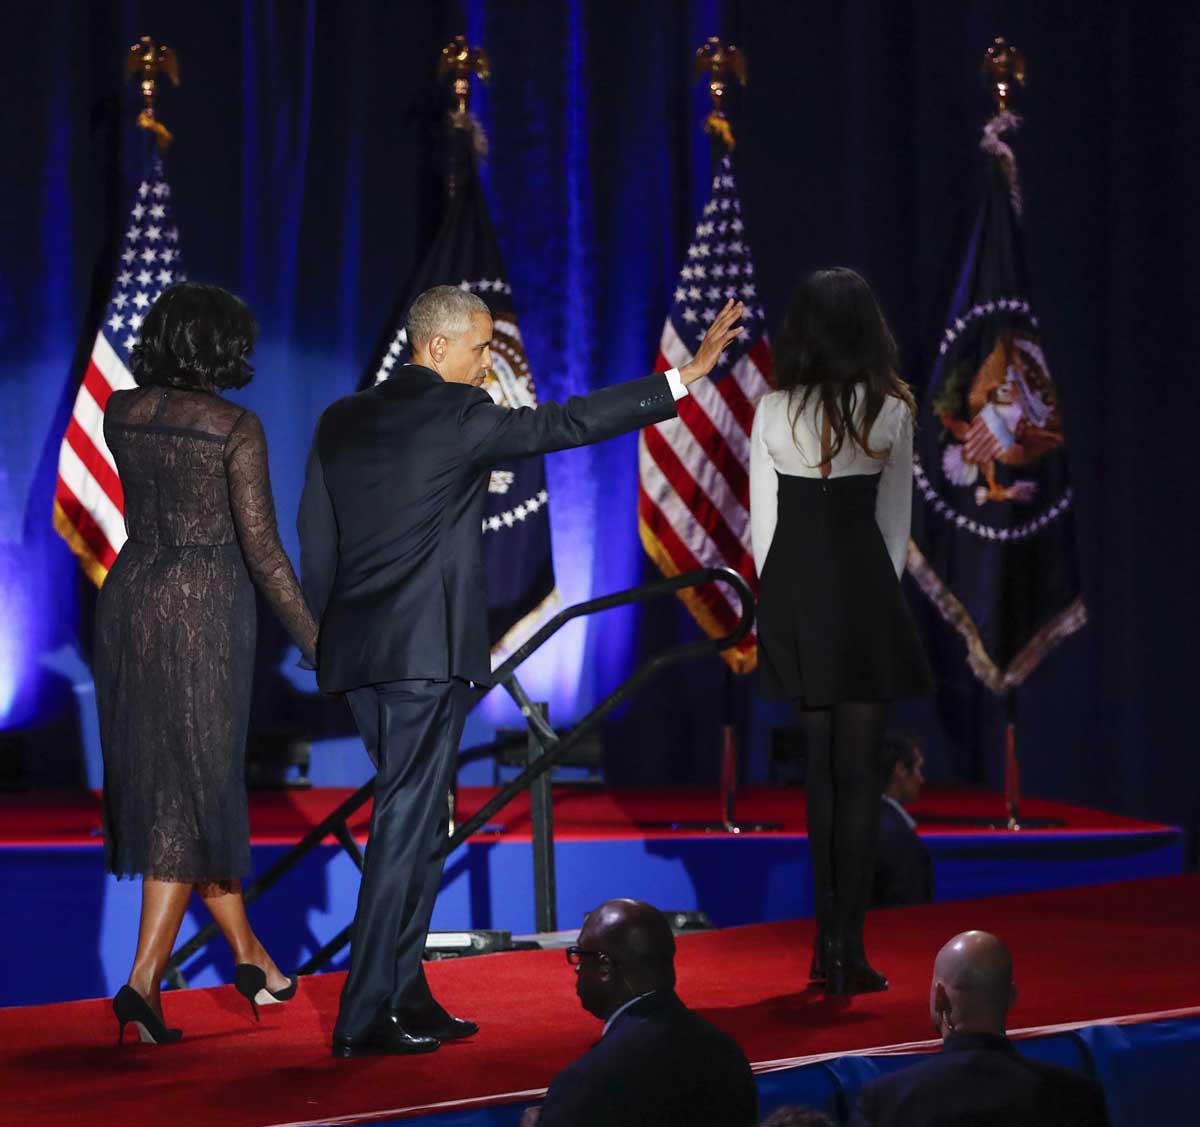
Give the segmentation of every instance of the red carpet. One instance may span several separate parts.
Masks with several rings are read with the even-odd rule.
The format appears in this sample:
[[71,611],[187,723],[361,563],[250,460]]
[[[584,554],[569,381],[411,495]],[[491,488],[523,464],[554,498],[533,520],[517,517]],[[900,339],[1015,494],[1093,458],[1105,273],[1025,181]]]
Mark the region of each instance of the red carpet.
[[[560,840],[665,837],[696,832],[662,827],[665,819],[694,822],[715,819],[720,815],[716,788],[670,788],[607,790],[559,787],[555,789],[555,835]],[[0,847],[21,847],[99,845],[100,809],[97,797],[83,793],[63,794],[32,793],[0,795]],[[250,799],[251,830],[254,844],[293,844],[353,792],[349,789],[324,788],[305,791],[253,792]],[[993,833],[945,823],[944,818],[1002,818],[1004,811],[1001,795],[972,788],[930,788],[912,808],[924,834]],[[1164,826],[1053,801],[1029,799],[1021,803],[1024,818],[1056,818],[1066,823],[1062,828],[1036,832],[1121,834],[1164,830]],[[749,788],[738,796],[738,818],[782,823],[786,834],[803,834],[806,830],[801,789]],[[530,831],[529,802],[527,793],[501,812],[495,820],[505,830],[490,839],[528,839]],[[459,817],[468,818],[493,792],[490,788],[472,787],[459,792]],[[370,814],[369,802],[352,820],[351,827],[358,836],[365,836]]]
[[[434,991],[452,1011],[477,1018],[484,1028],[476,1038],[421,1058],[333,1061],[328,1047],[342,975],[304,979],[295,1002],[266,1009],[258,1027],[232,987],[166,996],[167,1019],[185,1028],[185,1040],[177,1046],[114,1045],[115,1025],[106,1000],[0,1011],[0,1122],[5,1124],[160,1123],[173,1127],[219,1123],[224,1127],[306,1122],[336,1116],[421,1110],[453,1100],[497,1100],[544,1087],[558,1070],[585,1050],[601,1027],[579,1009],[572,992],[572,976],[560,951],[498,955],[429,965]],[[921,1041],[931,1036],[926,1015],[931,960],[938,947],[955,932],[974,926],[1002,934],[1013,948],[1020,997],[1010,1023],[1016,1029],[1200,1007],[1200,876],[1194,875],[876,913],[869,923],[868,942],[876,963],[894,982],[888,993],[834,1002],[804,988],[812,921],[747,927],[683,938],[679,946],[679,993],[739,1040],[754,1063]]]

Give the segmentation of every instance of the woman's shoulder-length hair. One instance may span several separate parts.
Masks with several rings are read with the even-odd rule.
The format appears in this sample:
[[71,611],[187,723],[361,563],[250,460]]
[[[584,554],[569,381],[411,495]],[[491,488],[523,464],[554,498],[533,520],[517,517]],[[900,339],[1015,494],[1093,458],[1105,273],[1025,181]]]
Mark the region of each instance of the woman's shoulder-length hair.
[[251,380],[254,370],[249,358],[258,336],[258,326],[248,306],[237,296],[215,285],[186,281],[164,290],[148,311],[130,357],[130,370],[137,385],[157,385],[199,390],[216,390],[242,387]]

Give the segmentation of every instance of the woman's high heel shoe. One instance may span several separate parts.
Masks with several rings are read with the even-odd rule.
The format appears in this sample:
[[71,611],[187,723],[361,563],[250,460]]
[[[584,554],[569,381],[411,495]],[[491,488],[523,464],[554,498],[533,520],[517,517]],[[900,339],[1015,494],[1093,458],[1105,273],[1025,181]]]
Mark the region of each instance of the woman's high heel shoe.
[[130,986],[124,985],[113,999],[112,1007],[119,1024],[118,1045],[123,1044],[125,1026],[132,1023],[137,1029],[143,1043],[165,1044],[178,1042],[182,1036],[182,1030],[168,1028],[139,993]]
[[270,991],[266,985],[267,980],[265,971],[253,964],[238,964],[235,969],[235,987],[250,1003],[255,1021],[259,1020],[258,1006],[286,1002],[295,996],[299,979],[295,976],[291,977],[288,986],[278,991]]

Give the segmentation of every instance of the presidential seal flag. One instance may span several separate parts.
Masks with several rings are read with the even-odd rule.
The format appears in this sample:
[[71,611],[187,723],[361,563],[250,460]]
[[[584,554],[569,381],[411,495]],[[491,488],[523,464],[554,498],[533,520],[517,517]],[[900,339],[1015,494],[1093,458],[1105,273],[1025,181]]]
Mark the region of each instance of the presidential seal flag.
[[1024,257],[1020,191],[1013,152],[1003,138],[1019,121],[1005,110],[986,126],[982,146],[988,154],[987,185],[919,418],[914,470],[917,495],[907,568],[942,616],[965,640],[970,669],[993,692],[1003,695],[1022,683],[1055,645],[1085,624],[1074,532],[1074,502],[1068,474],[1068,435],[1058,389],[1040,340],[1039,323],[1031,303]]
[[[690,384],[690,394],[677,402],[678,417],[642,430],[639,437],[639,532],[646,553],[667,577],[704,567],[730,566],[757,589],[749,526],[749,442],[757,400],[773,386],[771,355],[731,157],[727,153],[718,164],[710,196],[697,225],[674,291],[674,301],[661,335],[657,371],[686,365],[724,302],[731,298],[744,302],[743,335],[730,345],[708,379]],[[702,628],[713,638],[731,632],[741,616],[736,594],[720,583],[678,592]],[[741,674],[754,670],[757,661],[756,636],[752,631],[741,643],[721,653],[732,670]]]
[[[435,285],[450,284],[475,293],[487,303],[493,315],[492,368],[483,386],[498,404],[510,407],[536,407],[537,395],[488,208],[477,172],[478,125],[472,119],[458,115],[450,128],[450,197],[447,210],[430,252],[405,289],[405,297],[398,305],[398,324],[387,334],[385,348],[371,368],[370,380],[384,381],[405,356],[407,344],[403,326],[408,307],[418,294]],[[488,501],[482,527],[493,668],[499,665],[532,635],[559,605],[552,558],[546,474],[543,457],[534,457],[495,467],[490,478]]]
[[53,513],[54,526],[78,557],[85,572],[97,586],[101,586],[126,539],[123,492],[114,461],[103,436],[103,414],[112,391],[136,386],[128,368],[129,357],[146,313],[165,287],[186,279],[181,266],[179,232],[172,218],[169,189],[160,155],[151,157],[131,208],[113,286],[60,449]]

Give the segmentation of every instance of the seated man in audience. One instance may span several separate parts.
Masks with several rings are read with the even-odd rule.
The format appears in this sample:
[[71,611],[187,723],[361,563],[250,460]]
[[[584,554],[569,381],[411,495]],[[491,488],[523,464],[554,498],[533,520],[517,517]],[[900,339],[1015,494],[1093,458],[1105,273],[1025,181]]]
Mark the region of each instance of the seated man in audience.
[[927,1061],[873,1082],[862,1090],[850,1127],[919,1127],[936,1124],[940,1127],[1106,1127],[1108,1120],[1101,1087],[1080,1072],[1022,1057],[1005,1035],[1007,1014],[1016,997],[1009,951],[998,937],[981,931],[967,931],[948,942],[936,957],[930,995],[931,1020],[944,1041],[941,1052]]
[[778,1109],[761,1122],[760,1127],[836,1127],[835,1122],[820,1110],[799,1106],[786,1106]]
[[757,1122],[757,1090],[747,1059],[735,1042],[687,1007],[675,994],[674,939],[664,914],[646,903],[622,899],[605,903],[588,914],[577,945],[568,950],[568,960],[576,967],[576,992],[584,1009],[606,1024],[598,1044],[553,1079],[542,1107],[527,1109],[521,1121],[522,1127],[752,1127]]
[[904,808],[918,799],[924,781],[922,753],[918,744],[911,737],[890,733],[884,738],[881,765],[884,785],[871,907],[892,907],[930,903],[933,898],[933,868],[929,851],[916,832],[916,823]]

